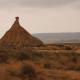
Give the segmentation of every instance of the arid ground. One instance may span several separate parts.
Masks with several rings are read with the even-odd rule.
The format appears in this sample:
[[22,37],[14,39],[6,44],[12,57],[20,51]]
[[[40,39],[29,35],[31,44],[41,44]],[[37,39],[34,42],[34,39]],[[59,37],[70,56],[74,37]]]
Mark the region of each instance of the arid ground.
[[28,32],[23,28],[20,26],[19,21],[19,17],[16,17],[16,19],[14,23],[10,29],[10,30],[6,32],[4,36],[0,39],[0,80],[80,80],[80,43],[66,43],[56,44],[58,43],[50,44],[45,44],[39,39],[35,37],[34,37]]

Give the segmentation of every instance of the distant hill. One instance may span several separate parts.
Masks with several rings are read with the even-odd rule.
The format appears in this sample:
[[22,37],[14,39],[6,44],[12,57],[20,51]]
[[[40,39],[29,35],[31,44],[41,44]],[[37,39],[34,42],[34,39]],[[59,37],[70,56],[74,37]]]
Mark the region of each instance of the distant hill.
[[43,42],[48,43],[55,43],[53,42],[60,43],[80,43],[80,32],[75,32],[71,33],[41,33],[33,34],[34,36],[40,38]]

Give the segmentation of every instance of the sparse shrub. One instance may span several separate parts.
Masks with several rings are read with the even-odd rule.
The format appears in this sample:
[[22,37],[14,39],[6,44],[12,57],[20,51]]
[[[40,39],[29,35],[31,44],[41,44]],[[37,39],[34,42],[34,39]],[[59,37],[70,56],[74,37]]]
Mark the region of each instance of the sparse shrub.
[[13,70],[12,68],[8,70],[8,73],[10,76],[19,78],[21,80],[47,80],[46,77],[47,77],[46,72],[42,69],[41,69],[35,65],[31,62],[23,62],[25,63],[21,63],[21,66],[20,64],[19,69],[18,67],[16,71],[15,66]]
[[49,69],[51,69],[51,64],[49,63],[45,63],[44,66],[44,68]]
[[36,79],[34,80],[37,80],[37,75],[36,71],[35,66],[32,65],[34,64],[28,63],[24,63],[21,68],[20,76],[21,75],[23,76],[21,77],[26,77],[26,75],[29,79],[34,78]]
[[26,52],[21,52],[17,54],[17,60],[23,61],[26,60],[30,60],[31,58],[31,57],[30,53]]

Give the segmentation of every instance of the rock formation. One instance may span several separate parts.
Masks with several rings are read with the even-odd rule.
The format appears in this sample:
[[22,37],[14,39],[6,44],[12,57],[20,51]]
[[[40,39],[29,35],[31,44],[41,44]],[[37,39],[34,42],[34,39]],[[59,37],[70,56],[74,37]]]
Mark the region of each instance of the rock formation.
[[2,46],[6,46],[10,47],[8,46],[13,47],[11,46],[18,47],[31,47],[43,45],[43,42],[37,38],[32,36],[30,33],[23,28],[21,26],[19,23],[19,17],[16,17],[16,19],[14,23],[10,29],[11,30],[7,31],[5,35],[1,38],[0,43]]

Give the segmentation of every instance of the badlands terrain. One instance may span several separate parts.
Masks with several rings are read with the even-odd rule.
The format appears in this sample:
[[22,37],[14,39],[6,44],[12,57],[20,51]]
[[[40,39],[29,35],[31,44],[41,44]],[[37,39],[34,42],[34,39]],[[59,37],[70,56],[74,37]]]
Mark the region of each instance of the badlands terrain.
[[52,43],[47,44],[42,41],[38,38],[33,36],[27,31],[23,28],[22,27],[19,22],[19,17],[16,17],[16,19],[14,23],[10,29],[5,34],[0,40],[0,80],[80,80],[80,43]]

